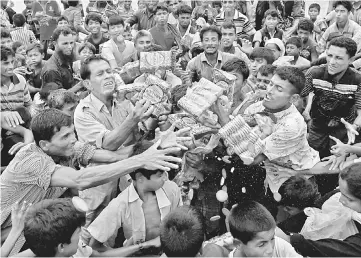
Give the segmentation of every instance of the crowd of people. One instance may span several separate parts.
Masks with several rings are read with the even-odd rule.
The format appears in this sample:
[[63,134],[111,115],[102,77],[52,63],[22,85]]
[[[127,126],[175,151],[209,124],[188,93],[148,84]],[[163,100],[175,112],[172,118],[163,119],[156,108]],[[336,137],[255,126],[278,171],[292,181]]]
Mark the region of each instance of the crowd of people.
[[361,89],[361,1],[327,1],[329,6],[326,17],[320,17],[321,7],[316,1],[305,8],[304,0],[272,1],[235,1],[138,0],[138,10],[133,10],[132,0],[105,1],[91,0],[86,7],[78,0],[62,0],[61,5],[55,0],[24,0],[25,10],[17,14],[8,0],[1,0],[1,174],[0,178],[1,208],[1,256],[86,257],[160,256],[165,257],[336,257],[361,256]]

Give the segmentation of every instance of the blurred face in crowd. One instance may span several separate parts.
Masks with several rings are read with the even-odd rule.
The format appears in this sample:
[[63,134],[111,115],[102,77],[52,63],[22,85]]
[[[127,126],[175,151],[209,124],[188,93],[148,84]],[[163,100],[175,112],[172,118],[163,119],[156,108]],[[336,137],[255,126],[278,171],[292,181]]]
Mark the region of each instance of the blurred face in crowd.
[[93,20],[89,20],[88,25],[88,27],[89,31],[93,34],[98,34],[100,32],[101,28],[101,24],[97,21]]
[[26,9],[31,9],[33,5],[33,0],[25,0],[24,3],[26,7]]
[[143,52],[145,49],[145,48],[149,47],[152,43],[152,39],[151,36],[144,36],[139,38],[138,38],[136,42],[135,43],[136,50],[139,52]]
[[8,0],[2,0],[0,1],[1,7],[5,8],[7,6],[8,2]]
[[12,47],[12,43],[13,43],[12,39],[9,37],[4,37],[0,38],[1,45],[6,46],[10,48]]
[[319,13],[317,8],[310,8],[308,13],[311,20],[316,20]]
[[274,52],[275,59],[278,59],[281,55],[282,54],[281,51],[277,45],[273,43],[269,43],[264,46],[272,50],[273,54]]
[[159,171],[155,174],[151,175],[149,180],[144,177],[144,188],[149,191],[156,191],[162,187],[163,187],[165,181],[167,180],[166,173],[163,172],[165,171]]
[[50,141],[42,140],[40,141],[40,145],[44,151],[48,154],[52,156],[63,156],[68,157],[73,155],[74,153],[74,146],[76,141],[77,141],[74,129],[74,125],[68,126],[70,127],[65,126],[61,127],[59,131],[54,134]]
[[159,25],[163,26],[167,24],[169,14],[168,11],[162,10],[157,10],[156,12],[155,19],[156,22],[158,26]]
[[16,50],[16,54],[20,54],[21,55],[26,56],[26,48],[23,44],[22,46],[19,46]]
[[131,0],[124,0],[124,8],[126,9],[130,9],[131,5],[132,1],[131,3]]
[[256,79],[257,77],[257,83],[259,88],[263,90],[266,90],[273,76],[273,74],[269,74],[266,76],[258,72]]
[[190,24],[191,20],[191,14],[187,13],[181,13],[183,14],[179,14],[178,18],[179,24],[182,28],[188,28]]
[[203,38],[202,43],[204,50],[206,54],[213,54],[217,53],[220,44],[220,40],[217,33],[213,31],[208,31],[203,34]]
[[110,37],[112,37],[114,39],[118,37],[119,35],[123,35],[124,31],[124,26],[121,24],[118,24],[114,25],[110,25],[108,30]]
[[83,61],[87,58],[93,55],[94,55],[93,51],[87,47],[84,47],[79,53],[80,60]]
[[253,239],[244,244],[240,241],[236,239],[236,245],[237,243],[238,248],[242,253],[242,257],[272,257],[273,255],[275,243],[275,228],[273,228],[273,229],[256,233]]
[[57,27],[64,27],[69,25],[69,23],[65,20],[61,20],[57,23]]
[[55,47],[56,51],[61,53],[62,55],[70,57],[73,55],[73,50],[75,46],[75,36],[71,34],[66,35],[62,34],[60,34],[59,37],[55,43]]
[[348,19],[349,13],[347,9],[342,5],[338,5],[338,7],[337,5],[335,9],[336,15],[336,22],[339,23],[346,23]]
[[298,35],[301,39],[303,43],[307,43],[308,40],[311,34],[309,31],[301,29],[298,29],[297,32]]
[[145,0],[139,0],[138,3],[138,7],[139,9],[143,9],[146,8],[145,4]]
[[226,12],[231,12],[235,10],[235,1],[233,0],[223,0],[222,3],[223,10]]
[[296,45],[292,44],[287,44],[286,47],[286,55],[289,56],[293,56],[297,57],[299,54],[299,49]]
[[359,213],[361,212],[361,200],[355,197],[349,190],[348,185],[346,180],[341,179],[341,176],[339,179],[339,187],[341,194],[341,196],[339,200],[342,205],[355,211]]
[[36,66],[42,63],[43,57],[44,59],[44,54],[41,54],[38,48],[31,49],[33,50],[28,51],[27,56],[29,66]]
[[347,53],[346,48],[342,48],[337,46],[331,45],[326,51],[327,56],[326,57],[327,59],[328,73],[332,75],[337,74],[347,69],[349,65],[350,61],[350,57]]
[[145,6],[149,12],[155,12],[156,9],[156,5],[157,7],[159,1],[157,0],[144,0]]
[[278,23],[278,17],[274,17],[270,15],[268,15],[265,19],[265,25],[266,25],[268,29],[274,30],[276,27]]
[[133,41],[133,37],[130,31],[125,31],[123,34],[124,39],[129,41]]
[[175,13],[176,12],[179,5],[179,1],[177,0],[170,0],[168,4],[169,11],[173,13]]
[[9,55],[6,60],[6,61],[1,60],[1,76],[7,77],[11,77],[13,74],[14,65],[14,61],[15,61],[13,56]]
[[254,76],[255,78],[257,75],[258,71],[260,67],[267,64],[267,60],[263,58],[254,58],[256,59],[251,59],[250,62],[250,74]]
[[234,28],[223,28],[222,26],[221,30],[222,34],[222,46],[225,47],[231,47],[236,39],[236,34]]

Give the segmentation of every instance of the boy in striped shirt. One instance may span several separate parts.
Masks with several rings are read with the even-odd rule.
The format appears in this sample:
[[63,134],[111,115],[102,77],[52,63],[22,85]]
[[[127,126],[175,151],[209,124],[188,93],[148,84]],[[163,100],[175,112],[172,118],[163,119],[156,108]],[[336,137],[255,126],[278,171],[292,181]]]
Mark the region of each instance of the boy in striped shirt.
[[33,32],[29,30],[25,27],[25,24],[26,20],[24,15],[19,13],[13,16],[13,21],[16,28],[12,31],[10,33],[12,38],[14,42],[20,42],[24,45],[26,46],[32,43],[36,43],[36,38]]

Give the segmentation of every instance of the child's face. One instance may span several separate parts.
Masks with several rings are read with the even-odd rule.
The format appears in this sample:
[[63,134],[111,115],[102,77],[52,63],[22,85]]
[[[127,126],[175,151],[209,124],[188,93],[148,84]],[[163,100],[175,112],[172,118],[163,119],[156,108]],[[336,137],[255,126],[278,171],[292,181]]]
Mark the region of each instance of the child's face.
[[168,20],[169,13],[167,11],[163,10],[157,10],[155,17],[155,20],[158,25],[166,25]]
[[347,184],[346,180],[339,178],[339,187],[341,194],[341,196],[339,200],[342,205],[351,209],[359,213],[361,213],[361,200],[353,196],[350,192],[348,188],[348,184]]
[[286,47],[286,55],[289,56],[298,56],[299,54],[299,49],[296,45],[292,44],[287,44]]
[[123,34],[124,39],[130,41],[134,40],[133,39],[132,35],[130,31],[125,31]]
[[279,48],[276,44],[272,43],[269,43],[265,46],[270,49],[271,49],[274,54],[276,61],[282,54]]
[[101,24],[97,21],[93,20],[89,20],[88,25],[88,27],[91,33],[94,34],[98,34],[101,29]]
[[314,8],[310,8],[308,14],[311,20],[312,19],[314,20],[317,19],[318,13],[319,15],[318,9]]
[[110,25],[108,30],[109,34],[113,39],[124,33],[124,26],[121,24],[118,24],[114,25]]
[[257,75],[258,71],[260,67],[267,64],[267,63],[266,59],[262,58],[256,58],[252,60],[250,60],[251,65],[250,63],[250,68],[251,76],[252,74],[255,78]]
[[180,13],[178,17],[179,25],[184,28],[188,28],[189,25],[191,21],[191,14],[186,13],[182,13],[181,15]]
[[13,43],[11,38],[9,37],[7,38],[1,38],[0,41],[1,42],[0,45],[8,47],[12,48],[10,47],[12,47],[12,43]]
[[60,27],[64,27],[69,25],[69,24],[66,20],[62,20],[58,22],[57,27],[59,28]]
[[243,75],[238,73],[234,71],[235,72],[231,72],[231,74],[235,75],[237,78],[235,82],[234,89],[234,94],[236,94],[241,90],[244,85],[244,80]]
[[33,0],[25,0],[24,3],[26,7],[26,9],[31,9],[33,5]]
[[241,243],[241,248],[240,248],[245,256],[246,257],[272,257],[274,251],[275,241],[275,228],[272,229],[268,231],[264,231],[257,233],[253,239],[246,244]]
[[80,51],[79,56],[81,60],[82,61],[83,61],[87,58],[93,55],[94,55],[93,51],[87,47],[84,48]]
[[37,48],[35,48],[27,52],[28,63],[31,67],[31,65],[36,65],[42,62],[43,56],[44,58],[43,54],[41,54]]
[[16,49],[16,54],[20,54],[21,55],[26,56],[26,47],[23,45],[19,47]]
[[234,29],[232,28],[228,29],[224,28],[221,29],[222,35],[222,45],[225,47],[231,47],[236,39],[236,34]]
[[303,43],[306,43],[308,40],[311,34],[310,32],[302,29],[298,29],[297,33],[298,35],[301,39]]
[[263,75],[262,74],[258,72],[256,77],[257,81],[258,88],[263,90],[267,90],[268,85],[269,85],[271,80],[273,76],[273,74],[268,74],[267,76]]
[[278,19],[277,17],[273,17],[270,15],[268,15],[265,20],[265,24],[267,27],[267,28],[271,29],[275,29],[278,23]]

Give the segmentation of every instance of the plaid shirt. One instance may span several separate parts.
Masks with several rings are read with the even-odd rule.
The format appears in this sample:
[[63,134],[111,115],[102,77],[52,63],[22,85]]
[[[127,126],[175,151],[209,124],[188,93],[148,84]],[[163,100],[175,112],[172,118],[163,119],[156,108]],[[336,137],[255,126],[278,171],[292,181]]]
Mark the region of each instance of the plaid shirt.
[[[235,13],[233,19],[230,21],[234,23],[234,24],[236,28],[236,32],[238,37],[239,37],[243,34],[245,34],[249,36],[253,35],[257,32],[256,31],[246,16],[236,10],[235,9]],[[216,18],[216,26],[221,27],[226,20],[225,16],[225,12],[221,12]]]

